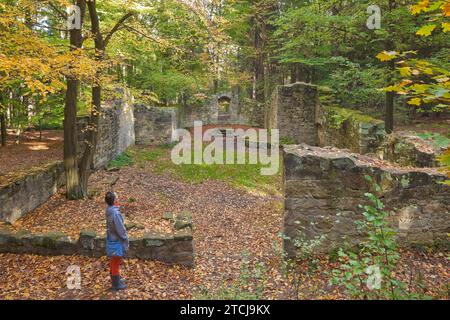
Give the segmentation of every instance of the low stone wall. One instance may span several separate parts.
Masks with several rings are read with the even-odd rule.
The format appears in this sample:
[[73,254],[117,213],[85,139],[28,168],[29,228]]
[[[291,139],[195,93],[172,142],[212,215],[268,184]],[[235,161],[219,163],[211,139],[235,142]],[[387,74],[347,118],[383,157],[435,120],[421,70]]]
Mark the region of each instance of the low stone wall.
[[65,182],[64,166],[62,162],[57,162],[45,166],[41,168],[24,173],[24,177],[19,177],[12,181],[7,185],[0,186],[0,220],[13,223],[23,215],[33,210],[47,201],[49,197],[57,192],[58,187],[62,186]]
[[175,108],[159,107],[149,107],[144,105],[136,104],[134,107],[134,119],[135,127],[134,125],[136,144],[139,145],[154,145],[172,143],[173,135],[177,127],[177,112]]
[[305,143],[311,145],[318,145],[319,141],[317,126],[317,116],[320,106],[318,91],[317,86],[310,84],[298,82],[293,84],[277,87],[272,96],[271,102],[267,105],[266,112],[266,129],[279,129],[280,133],[280,139],[292,141],[295,143]]
[[[420,244],[430,245],[439,242],[447,242],[450,231],[450,186],[441,183],[447,178],[439,173],[428,173],[421,169],[409,170],[396,167],[379,167],[375,165],[373,159],[363,156],[332,149],[293,145],[284,147],[284,175],[285,203],[284,232],[288,237],[296,238],[301,229],[309,240],[321,236],[326,236],[319,250],[327,251],[346,243],[357,244],[364,235],[356,228],[355,221],[363,218],[358,205],[367,203],[364,193],[372,192],[369,182],[365,180],[365,175],[371,175],[383,189],[379,195],[384,202],[388,211],[392,213],[390,220],[397,232],[401,245]],[[296,250],[292,242],[287,239],[284,244],[286,252],[292,256]]]
[[[0,230],[0,252],[5,253],[23,253],[50,256],[61,255],[83,255],[93,257],[100,257],[105,255],[105,238],[97,236],[96,232],[86,231],[81,232],[78,241],[72,241],[62,233],[32,234],[25,231],[21,232],[13,233],[7,230]],[[194,250],[192,232],[190,228],[185,228],[175,233],[174,235],[150,233],[141,238],[130,239],[130,249],[127,255],[128,258],[138,258],[144,260],[155,260],[170,264],[178,264],[190,267],[194,266]]]
[[398,132],[388,136],[382,146],[381,151],[383,159],[402,166],[423,167],[439,167],[439,162],[437,159],[439,152],[431,144],[417,136],[404,132]]
[[352,152],[363,154],[370,153],[374,153],[379,149],[383,142],[386,135],[385,130],[384,122],[363,114],[357,111],[338,107],[323,107],[321,114],[318,118],[319,129],[319,146],[333,146],[344,149],[348,149]]

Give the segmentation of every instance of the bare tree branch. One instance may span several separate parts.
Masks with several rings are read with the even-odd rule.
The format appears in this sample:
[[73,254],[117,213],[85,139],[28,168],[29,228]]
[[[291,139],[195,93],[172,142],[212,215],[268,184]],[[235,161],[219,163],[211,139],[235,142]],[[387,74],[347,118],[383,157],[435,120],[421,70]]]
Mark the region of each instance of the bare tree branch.
[[67,13],[59,8],[54,4],[50,2],[49,1],[49,6],[55,11],[59,14],[62,19],[66,20],[68,17]]
[[106,47],[114,33],[117,32],[127,19],[128,19],[134,16],[134,12],[128,12],[120,19],[119,19],[115,25],[107,34],[104,41],[105,43],[105,47]]

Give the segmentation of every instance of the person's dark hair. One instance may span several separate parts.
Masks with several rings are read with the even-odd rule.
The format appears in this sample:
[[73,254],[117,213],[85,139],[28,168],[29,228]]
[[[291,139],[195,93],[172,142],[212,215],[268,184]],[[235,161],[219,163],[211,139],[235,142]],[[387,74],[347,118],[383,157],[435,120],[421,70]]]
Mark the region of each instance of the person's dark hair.
[[113,206],[116,198],[116,196],[114,192],[107,192],[105,197],[105,201],[109,206]]

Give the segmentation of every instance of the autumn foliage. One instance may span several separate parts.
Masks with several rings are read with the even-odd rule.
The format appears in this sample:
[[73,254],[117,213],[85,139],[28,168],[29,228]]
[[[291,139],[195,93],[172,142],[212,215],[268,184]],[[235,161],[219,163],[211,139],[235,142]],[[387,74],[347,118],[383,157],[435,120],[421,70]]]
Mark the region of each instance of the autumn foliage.
[[65,89],[64,77],[75,76],[81,78],[92,79],[95,73],[96,66],[93,60],[83,51],[70,51],[65,47],[45,37],[32,25],[27,23],[27,18],[35,13],[36,7],[23,0],[19,6],[0,3],[0,36],[1,40],[0,45],[0,91],[3,92],[16,86],[21,86],[27,89],[28,94],[34,95],[38,94],[41,98],[45,98],[48,94],[59,92]]

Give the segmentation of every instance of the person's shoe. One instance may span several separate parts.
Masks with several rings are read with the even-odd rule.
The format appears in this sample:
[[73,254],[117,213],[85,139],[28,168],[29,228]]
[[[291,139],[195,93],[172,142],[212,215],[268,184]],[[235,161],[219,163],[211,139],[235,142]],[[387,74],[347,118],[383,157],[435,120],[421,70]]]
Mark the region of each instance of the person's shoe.
[[122,281],[121,280],[120,276],[111,276],[112,286],[112,290],[116,291],[125,289],[127,288],[126,284]]
[[[119,275],[120,279],[120,282],[126,284],[126,279],[120,276]],[[111,274],[110,272],[110,276],[113,276]]]

